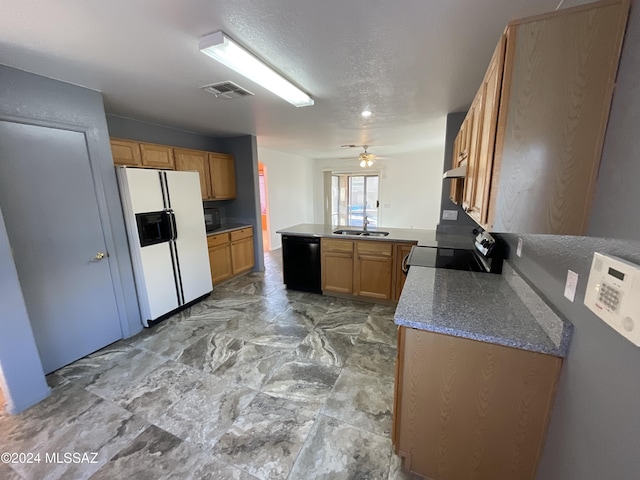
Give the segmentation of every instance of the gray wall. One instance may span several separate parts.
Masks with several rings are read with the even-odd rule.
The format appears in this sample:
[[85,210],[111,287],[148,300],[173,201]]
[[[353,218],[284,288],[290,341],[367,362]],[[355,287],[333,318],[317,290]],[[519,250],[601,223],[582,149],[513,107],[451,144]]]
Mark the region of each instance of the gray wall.
[[[591,234],[608,238],[525,235],[522,259],[511,254],[511,263],[575,326],[569,354],[564,363],[548,435],[537,478],[541,480],[569,480],[640,479],[640,350],[612,329],[585,307],[583,303],[592,255],[595,251],[616,256],[640,264],[640,190],[637,185],[640,174],[640,82],[640,7],[636,2],[629,21],[605,143],[589,230]],[[563,293],[568,268],[580,275],[574,304],[564,298]],[[501,235],[515,253],[518,235]]]
[[[101,218],[105,235],[105,242],[110,254],[109,262],[114,280],[114,287],[123,336],[127,337],[142,330],[126,234],[108,139],[108,133],[101,93],[0,65],[0,119],[42,125],[48,125],[85,131],[89,154],[98,168],[94,173],[97,180],[96,189],[103,216]],[[34,362],[33,353],[25,342],[25,350],[0,350],[0,364],[4,372]],[[23,385],[13,385],[7,375],[5,395],[13,397],[17,405],[27,405],[29,389]],[[10,282],[10,275],[5,278],[5,269],[14,268],[11,253],[6,244],[1,244],[0,257],[12,260],[9,264],[2,263],[2,277],[8,288],[19,289],[19,284]],[[41,390],[42,376],[33,373],[23,379],[26,384],[30,384],[34,395]],[[15,322],[15,327],[26,331],[27,318],[17,315],[9,321]],[[43,190],[59,188],[58,185],[43,185]],[[18,398],[14,396],[19,390],[25,393]],[[42,205],[43,210],[51,205]]]
[[236,183],[238,194],[236,199],[227,203],[226,210],[227,218],[236,222],[251,223],[254,227],[254,241],[255,271],[264,271],[264,265],[263,242],[261,233],[262,229],[260,211],[257,144],[255,136],[247,135],[245,136],[233,137],[222,139],[222,152],[234,155],[236,172]]
[[221,145],[220,140],[216,138],[143,121],[107,114],[106,117],[110,137],[113,137],[185,148],[217,152],[220,151]]
[[[465,213],[461,206],[453,203],[449,197],[451,180],[443,180],[443,185],[441,199],[440,220],[437,229],[440,231],[449,231],[453,232],[467,229],[477,227],[477,225],[471,217]],[[453,144],[466,115],[466,111],[447,114],[445,141],[445,147],[443,173],[452,168]],[[458,217],[456,221],[442,219],[443,210],[454,210],[458,212]]]

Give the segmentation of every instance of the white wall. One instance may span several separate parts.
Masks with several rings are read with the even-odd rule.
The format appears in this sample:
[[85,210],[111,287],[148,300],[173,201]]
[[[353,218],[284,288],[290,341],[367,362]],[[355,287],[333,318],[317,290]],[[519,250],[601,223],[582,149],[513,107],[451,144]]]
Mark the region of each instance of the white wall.
[[392,155],[389,159],[376,161],[371,168],[361,168],[356,160],[316,160],[314,167],[314,223],[324,223],[323,212],[323,172],[329,170],[336,172],[353,172],[357,173],[378,172],[380,176],[379,208],[379,227],[434,229],[438,223],[442,188],[443,184],[442,176],[444,153],[444,130],[441,144],[422,150]]
[[266,173],[270,227],[270,244],[272,250],[281,247],[281,237],[275,233],[278,229],[302,223],[314,223],[313,206],[314,202],[313,189],[313,160],[303,157],[263,148],[258,143],[258,160],[266,166]]

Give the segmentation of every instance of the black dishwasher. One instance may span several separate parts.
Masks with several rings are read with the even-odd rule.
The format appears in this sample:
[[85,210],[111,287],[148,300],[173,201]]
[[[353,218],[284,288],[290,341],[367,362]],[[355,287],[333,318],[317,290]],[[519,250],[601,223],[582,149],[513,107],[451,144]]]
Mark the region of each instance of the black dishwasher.
[[321,269],[320,238],[307,236],[282,235],[283,266],[284,282],[288,289],[317,293],[321,293]]

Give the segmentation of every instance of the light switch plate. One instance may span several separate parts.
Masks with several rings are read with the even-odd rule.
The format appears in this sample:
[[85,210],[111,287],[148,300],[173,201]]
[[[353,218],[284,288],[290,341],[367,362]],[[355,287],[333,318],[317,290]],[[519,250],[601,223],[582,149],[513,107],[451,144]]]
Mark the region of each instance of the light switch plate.
[[457,220],[458,216],[458,211],[456,210],[443,210],[442,219],[445,220],[453,220],[453,221]]
[[578,280],[578,273],[568,270],[567,276],[564,293],[564,296],[572,302],[574,302],[575,296]]

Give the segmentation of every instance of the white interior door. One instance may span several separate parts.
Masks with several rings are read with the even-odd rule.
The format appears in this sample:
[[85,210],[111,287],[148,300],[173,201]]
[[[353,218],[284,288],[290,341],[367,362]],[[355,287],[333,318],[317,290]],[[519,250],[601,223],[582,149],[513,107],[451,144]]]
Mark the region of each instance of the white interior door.
[[122,338],[113,285],[88,152],[84,134],[66,130],[0,121],[0,203],[33,331],[45,372],[50,372]]

